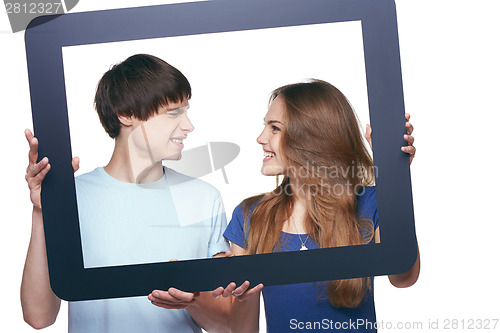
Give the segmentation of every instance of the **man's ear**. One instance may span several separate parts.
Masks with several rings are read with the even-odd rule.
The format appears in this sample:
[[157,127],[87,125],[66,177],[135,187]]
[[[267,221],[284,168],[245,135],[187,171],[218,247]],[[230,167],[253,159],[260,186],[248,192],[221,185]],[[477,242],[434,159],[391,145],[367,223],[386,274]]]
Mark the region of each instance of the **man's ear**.
[[133,116],[119,115],[118,114],[118,119],[120,122],[122,126],[126,127],[130,127],[132,125],[134,117]]

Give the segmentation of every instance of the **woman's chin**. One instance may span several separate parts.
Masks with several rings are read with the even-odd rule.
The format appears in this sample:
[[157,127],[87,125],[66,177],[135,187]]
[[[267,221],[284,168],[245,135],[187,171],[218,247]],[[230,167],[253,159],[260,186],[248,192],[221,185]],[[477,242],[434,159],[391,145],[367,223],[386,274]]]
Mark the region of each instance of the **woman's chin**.
[[281,167],[265,166],[264,165],[261,169],[261,173],[265,176],[279,176],[283,174],[283,171]]

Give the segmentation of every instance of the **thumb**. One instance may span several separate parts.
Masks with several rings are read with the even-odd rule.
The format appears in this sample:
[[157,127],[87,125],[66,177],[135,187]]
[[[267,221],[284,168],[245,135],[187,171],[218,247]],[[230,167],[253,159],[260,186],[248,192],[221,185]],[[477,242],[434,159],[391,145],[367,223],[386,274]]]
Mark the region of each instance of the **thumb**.
[[72,166],[74,170],[74,172],[78,171],[79,167],[79,165],[80,161],[78,157],[73,157],[72,162],[71,161],[72,165]]
[[366,124],[365,138],[368,140],[371,139],[371,135],[372,131],[371,126],[368,124]]
[[371,136],[372,132],[371,126],[368,123],[366,126],[365,138],[367,141],[371,149],[373,149],[372,144]]

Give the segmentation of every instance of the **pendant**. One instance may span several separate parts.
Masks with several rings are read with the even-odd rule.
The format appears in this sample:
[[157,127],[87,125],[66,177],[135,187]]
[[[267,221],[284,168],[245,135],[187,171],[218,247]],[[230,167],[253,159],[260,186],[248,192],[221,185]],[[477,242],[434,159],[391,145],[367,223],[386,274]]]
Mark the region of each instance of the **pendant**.
[[301,251],[306,250],[308,250],[308,248],[303,244],[301,248],[300,249]]

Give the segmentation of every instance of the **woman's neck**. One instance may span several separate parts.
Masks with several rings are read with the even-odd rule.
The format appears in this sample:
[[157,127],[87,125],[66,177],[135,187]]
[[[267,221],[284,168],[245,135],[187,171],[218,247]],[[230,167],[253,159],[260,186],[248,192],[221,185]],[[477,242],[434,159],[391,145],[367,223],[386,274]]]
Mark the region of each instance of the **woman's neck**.
[[303,234],[307,233],[306,229],[307,208],[306,191],[303,186],[295,178],[290,178],[289,183],[291,188],[292,198],[292,210],[290,218],[286,221],[283,227],[283,231],[289,233],[296,233]]

